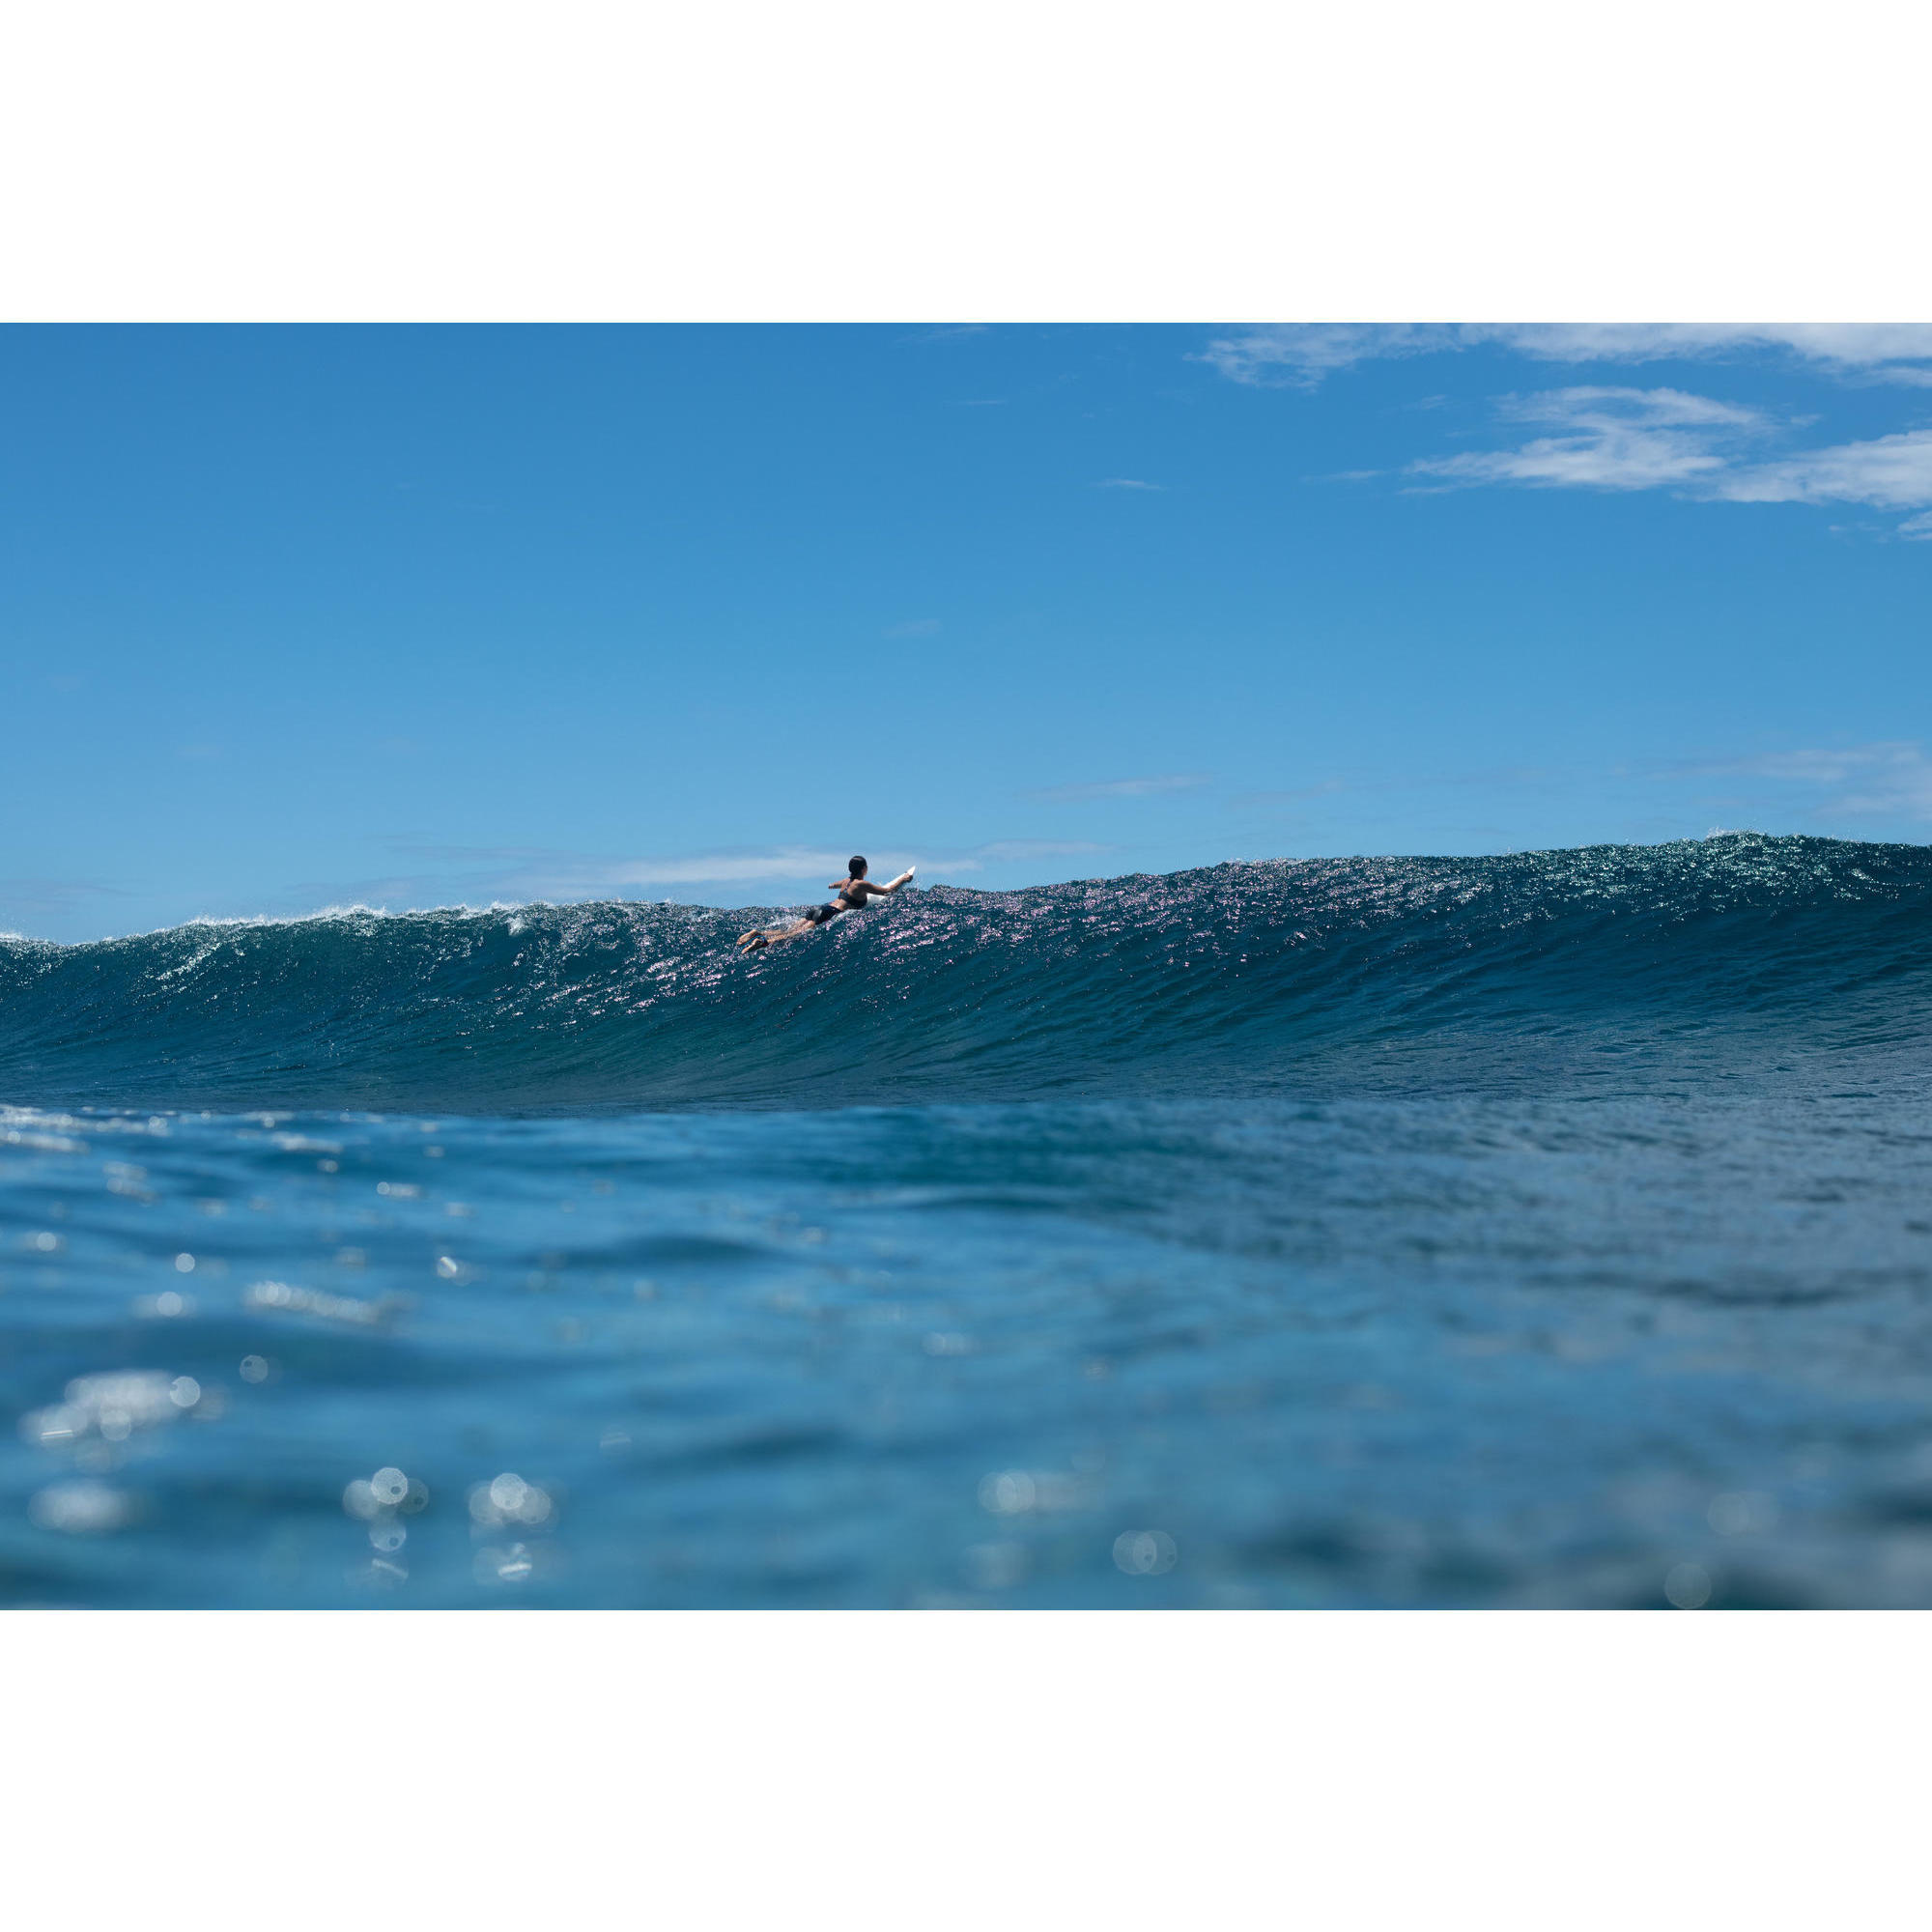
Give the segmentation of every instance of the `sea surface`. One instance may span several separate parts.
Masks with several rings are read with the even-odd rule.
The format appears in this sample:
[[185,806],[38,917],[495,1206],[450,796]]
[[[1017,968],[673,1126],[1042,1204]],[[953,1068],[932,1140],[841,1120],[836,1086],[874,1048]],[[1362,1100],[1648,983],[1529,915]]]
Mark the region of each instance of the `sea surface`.
[[746,961],[731,947],[747,914],[630,902],[208,923],[81,946],[0,939],[0,1599],[17,1606],[1807,1606],[1932,1604],[1932,849],[1733,834],[1694,842],[1479,858],[1256,863],[995,894],[933,887]]

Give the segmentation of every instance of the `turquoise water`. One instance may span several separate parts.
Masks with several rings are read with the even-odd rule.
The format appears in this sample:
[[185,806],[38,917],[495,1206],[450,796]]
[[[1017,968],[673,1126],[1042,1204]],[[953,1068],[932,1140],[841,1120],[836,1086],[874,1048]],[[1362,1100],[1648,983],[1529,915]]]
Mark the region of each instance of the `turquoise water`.
[[1692,844],[1464,860],[1256,865],[990,895],[935,888],[745,964],[730,952],[742,916],[629,903],[205,925],[87,947],[0,944],[0,1598],[18,1605],[1921,1605],[1932,1601],[1932,1135],[1927,1110],[1932,853],[1741,836]]

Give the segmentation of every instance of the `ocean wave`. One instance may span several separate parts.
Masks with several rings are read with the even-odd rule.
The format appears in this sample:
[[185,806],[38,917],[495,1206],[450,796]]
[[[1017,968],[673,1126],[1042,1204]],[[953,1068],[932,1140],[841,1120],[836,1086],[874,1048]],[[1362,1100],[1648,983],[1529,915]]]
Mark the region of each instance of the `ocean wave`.
[[732,948],[738,930],[768,914],[633,901],[387,912],[349,906],[292,920],[212,921],[80,946],[0,938],[0,1098],[24,1105],[166,1108],[336,1107],[469,1112],[891,1103],[1134,1093],[1221,1094],[1428,1083],[1493,1086],[1563,1070],[1597,1081],[1694,1063],[1706,1071],[1923,1052],[1932,1035],[1932,848],[1742,834],[1653,847],[1606,846],[1498,857],[1276,861],[994,893],[941,887],[909,893],[750,961]]

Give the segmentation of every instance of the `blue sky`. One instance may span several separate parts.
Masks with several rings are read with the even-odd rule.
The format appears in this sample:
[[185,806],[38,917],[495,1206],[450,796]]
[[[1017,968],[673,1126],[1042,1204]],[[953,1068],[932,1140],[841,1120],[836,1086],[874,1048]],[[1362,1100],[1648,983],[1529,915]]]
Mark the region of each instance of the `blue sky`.
[[929,880],[991,887],[1280,855],[1476,851],[1699,836],[1720,825],[1921,841],[1932,834],[1926,711],[1932,646],[1932,329],[1203,327],[16,328],[0,331],[0,620],[11,804],[0,826],[0,928],[71,940],[212,915],[605,895],[758,905],[815,897],[853,849]]

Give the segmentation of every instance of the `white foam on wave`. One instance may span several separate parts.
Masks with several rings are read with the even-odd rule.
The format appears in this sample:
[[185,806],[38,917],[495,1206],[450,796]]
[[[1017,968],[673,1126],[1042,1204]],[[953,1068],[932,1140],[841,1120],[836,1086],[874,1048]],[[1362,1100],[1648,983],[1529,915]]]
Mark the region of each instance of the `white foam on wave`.
[[[474,917],[578,909],[578,903],[561,907],[545,900],[511,902],[493,900],[487,906],[464,902],[393,908],[361,903],[333,904],[295,915],[201,915],[170,924],[77,941],[59,941],[12,932],[0,932],[0,941],[62,952],[78,952],[92,948],[211,930],[224,933],[235,930],[285,928],[362,920],[394,921],[440,915]],[[585,901],[581,904],[627,905],[656,902],[633,901]]]

